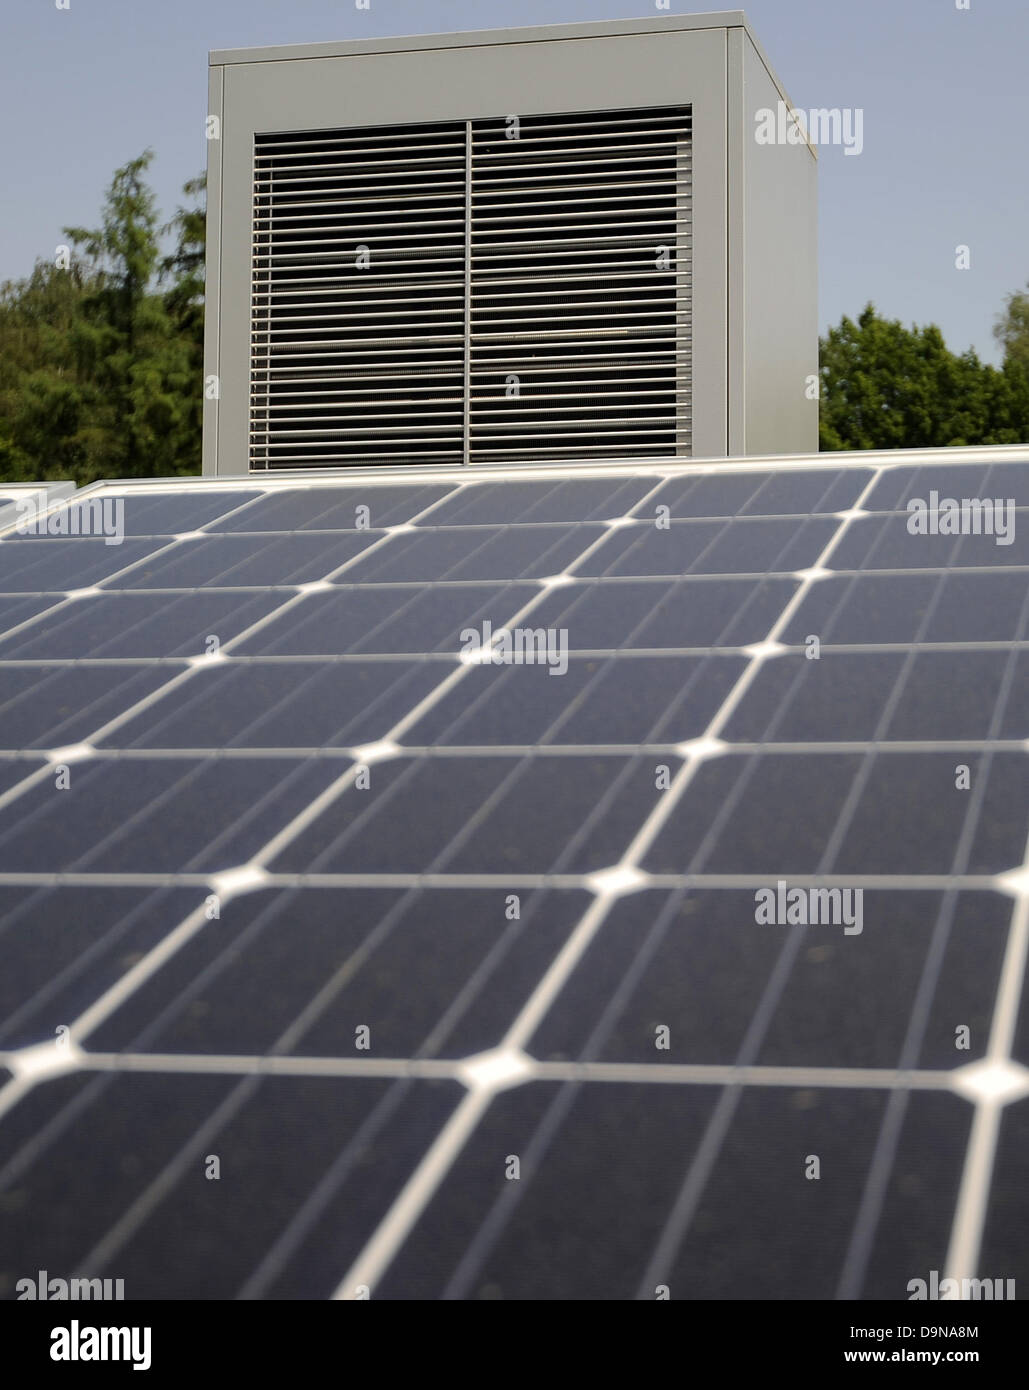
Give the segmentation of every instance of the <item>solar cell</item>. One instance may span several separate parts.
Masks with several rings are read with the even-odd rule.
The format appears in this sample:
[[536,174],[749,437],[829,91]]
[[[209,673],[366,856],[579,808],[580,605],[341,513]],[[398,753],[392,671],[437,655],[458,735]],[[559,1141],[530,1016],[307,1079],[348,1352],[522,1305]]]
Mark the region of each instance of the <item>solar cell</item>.
[[[589,902],[583,891],[526,894],[525,916],[506,922],[492,890],[468,888],[334,888],[257,892],[227,904],[216,933],[196,933],[168,967],[143,985],[96,1031],[95,1046],[106,1051],[207,1054],[290,1052],[331,1059],[352,1053],[356,1028],[373,1019],[375,1052],[389,1057],[460,1058],[498,1045],[551,959],[564,945]],[[395,980],[418,976],[419,990],[399,997]],[[281,983],[270,997],[265,984],[273,971]]]
[[314,656],[328,658],[359,653],[392,656],[426,654],[445,651],[451,659],[460,646],[460,632],[487,620],[490,613],[516,611],[538,594],[537,586],[462,584],[454,585],[385,585],[362,588],[343,586],[305,595],[293,607],[242,638],[238,650],[245,656]]
[[24,596],[8,596],[0,596],[0,635],[6,634],[26,620],[37,615],[55,604],[56,600],[46,595]]
[[653,489],[646,480],[613,476],[612,478],[552,479],[546,482],[516,481],[494,484],[485,481],[477,487],[452,491],[420,524],[427,525],[527,524],[533,522],[593,522],[622,517]]
[[442,672],[434,663],[358,661],[323,663],[251,663],[240,660],[219,664],[197,672],[185,690],[178,686],[97,741],[118,747],[216,750],[220,748],[345,748],[378,740],[438,685]]
[[585,575],[657,575],[791,572],[813,563],[832,536],[835,524],[827,519],[784,520],[764,518],[748,518],[730,522],[672,522],[667,530],[657,530],[649,520],[638,525],[619,529],[609,541],[584,560],[576,572]]
[[539,578],[563,571],[565,564],[577,560],[590,544],[603,539],[606,533],[598,526],[544,526],[442,528],[398,536],[393,542],[360,558],[348,573],[348,578],[357,584],[534,578]]
[[460,684],[434,702],[404,738],[404,743],[458,745],[529,745],[558,742],[564,744],[629,745],[664,742],[674,744],[700,736],[743,669],[744,658],[724,657],[709,662],[697,657],[642,657],[632,660],[611,657],[570,659],[564,681],[550,680],[545,672],[530,684],[518,679],[520,668],[476,669]]
[[[134,536],[177,536],[214,523],[229,523],[234,515],[246,510],[247,504],[263,500],[263,493],[250,490],[222,490],[214,488],[200,492],[178,488],[173,491],[161,491],[149,488],[128,490],[107,499],[110,503],[117,499],[123,504],[117,512],[123,534]],[[89,535],[90,511],[108,495],[74,502],[65,509],[71,534]]]
[[533,610],[534,623],[551,629],[568,631],[570,650],[584,652],[620,650],[678,650],[727,646],[741,647],[761,641],[778,615],[800,586],[791,579],[774,578],[757,581],[717,577],[674,582],[602,581],[592,584],[574,582],[547,593]]
[[7,594],[49,592],[87,587],[109,577],[160,548],[160,541],[127,540],[111,546],[103,538],[78,538],[74,539],[25,537],[16,534],[7,538],[0,555],[0,583]]
[[49,606],[40,619],[0,638],[0,659],[84,659],[194,658],[206,655],[211,649],[207,639],[214,636],[221,645],[251,628],[282,605],[279,599],[264,591],[241,594],[209,591],[161,595],[125,593],[101,590]]
[[322,536],[318,534],[291,535],[277,539],[266,536],[221,536],[199,539],[185,546],[178,546],[149,562],[111,580],[110,588],[191,589],[200,587],[235,588],[285,586],[322,579],[328,570],[338,569],[380,537],[375,533]]
[[931,490],[946,498],[1012,498],[1017,507],[1029,506],[1029,464],[1008,458],[1001,462],[961,464],[948,462],[917,466],[898,465],[887,470],[878,478],[864,505],[864,509],[870,511],[903,510],[913,498],[927,499]]
[[0,947],[6,959],[18,962],[18,970],[5,970],[0,980],[0,1047],[29,1046],[52,1032],[54,1017],[75,1018],[122,976],[129,962],[143,958],[195,907],[195,893],[187,888],[160,889],[119,885],[83,887],[63,887],[43,884],[0,887]]
[[832,569],[876,570],[945,569],[949,567],[1005,567],[1011,565],[1025,567],[1029,561],[1029,511],[1022,511],[1006,539],[992,532],[975,535],[955,533],[927,534],[913,533],[909,527],[909,516],[902,513],[861,518],[849,530],[832,557]]
[[[343,531],[355,529],[363,518],[365,526],[378,528],[403,524],[435,503],[448,497],[453,489],[443,486],[391,487],[373,489],[338,485],[333,487],[297,487],[258,494],[252,504],[233,509],[214,521],[208,528],[211,532],[233,531],[274,533],[313,530]],[[359,509],[367,509],[366,519]]]
[[167,672],[155,665],[48,665],[11,663],[0,667],[0,722],[5,746],[12,749],[55,748],[76,743],[130,705],[144,699],[167,683]]
[[[80,531],[0,539],[0,1294],[33,1269],[125,1279],[127,1298],[644,1298],[902,1298],[916,1276],[1029,1278],[1025,1249],[1029,1024],[1021,984],[1029,940],[1029,596],[1028,511],[995,512],[1012,530],[913,531],[907,503],[930,497],[1029,501],[1029,463],[999,449],[920,460],[901,455],[835,460],[396,472],[97,486],[68,505]],[[123,503],[117,544],[87,531],[102,502]]]
[[55,778],[42,777],[16,801],[0,808],[0,866],[9,871],[60,873],[77,869],[116,873],[226,870],[246,860],[267,840],[280,820],[288,821],[323,792],[339,771],[332,764],[290,759],[90,759],[84,767],[69,767],[68,786],[55,788]]

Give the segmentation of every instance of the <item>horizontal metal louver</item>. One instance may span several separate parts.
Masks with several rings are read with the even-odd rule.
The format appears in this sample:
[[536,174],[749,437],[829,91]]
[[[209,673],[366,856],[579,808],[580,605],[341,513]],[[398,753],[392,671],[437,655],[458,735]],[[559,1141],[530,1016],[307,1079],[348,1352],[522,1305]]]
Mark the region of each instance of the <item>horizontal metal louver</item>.
[[442,124],[257,136],[255,151],[250,448],[251,468],[689,455],[691,433],[691,123],[689,107],[450,122]]
[[256,138],[251,363],[250,467],[331,466],[402,462],[461,462],[464,455],[466,196],[466,124],[455,124],[262,136]]

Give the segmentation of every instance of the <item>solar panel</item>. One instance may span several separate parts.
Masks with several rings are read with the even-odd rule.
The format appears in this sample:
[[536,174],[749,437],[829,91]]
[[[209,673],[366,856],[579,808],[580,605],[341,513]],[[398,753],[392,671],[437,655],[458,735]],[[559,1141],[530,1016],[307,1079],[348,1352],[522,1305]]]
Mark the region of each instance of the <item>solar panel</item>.
[[[68,503],[78,531],[0,540],[0,1251],[0,1295],[37,1274],[123,1279],[128,1299],[905,1299],[912,1279],[1026,1279],[1029,1023],[1021,989],[1029,936],[1029,464],[1013,450],[716,465],[662,463],[477,471],[455,469],[97,486]],[[96,503],[124,504],[116,535],[91,533]]]

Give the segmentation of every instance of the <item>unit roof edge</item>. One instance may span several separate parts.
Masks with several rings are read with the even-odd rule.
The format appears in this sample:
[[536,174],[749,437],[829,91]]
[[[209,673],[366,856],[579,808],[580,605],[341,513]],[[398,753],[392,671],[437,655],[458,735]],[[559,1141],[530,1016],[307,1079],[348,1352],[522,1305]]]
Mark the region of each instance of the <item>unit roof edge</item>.
[[375,38],[210,50],[209,57],[210,66],[304,59],[370,55],[447,48],[545,42],[717,28],[743,28],[761,52],[743,10],[705,13],[463,31],[456,32],[389,36]]

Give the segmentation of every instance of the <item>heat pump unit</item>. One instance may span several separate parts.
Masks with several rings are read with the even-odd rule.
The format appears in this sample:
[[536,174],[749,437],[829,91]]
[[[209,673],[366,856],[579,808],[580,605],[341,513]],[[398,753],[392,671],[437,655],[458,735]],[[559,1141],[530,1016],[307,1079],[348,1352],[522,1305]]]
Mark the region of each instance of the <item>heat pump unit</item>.
[[758,133],[788,100],[742,15],[731,13],[211,53],[204,472],[217,474],[410,464],[475,465],[802,453],[817,450],[816,160],[808,141],[761,142]]

